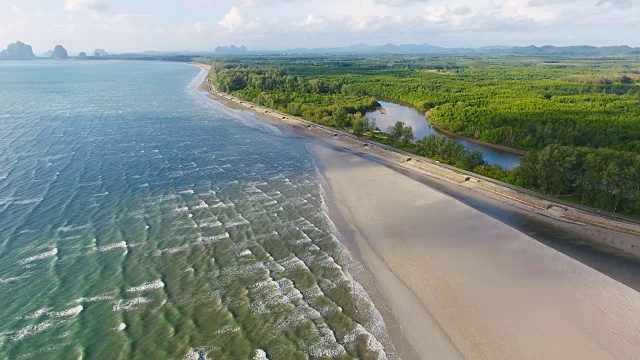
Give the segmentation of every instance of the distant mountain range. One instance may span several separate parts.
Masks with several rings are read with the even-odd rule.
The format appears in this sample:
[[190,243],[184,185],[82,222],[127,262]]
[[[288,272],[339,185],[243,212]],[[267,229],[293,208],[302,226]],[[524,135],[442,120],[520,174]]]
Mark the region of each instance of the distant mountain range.
[[[393,44],[379,45],[369,45],[362,43],[345,47],[323,48],[298,48],[279,51],[262,51],[269,53],[275,52],[280,53],[323,54],[346,54],[350,53],[373,54],[445,54],[449,53],[470,54],[484,53],[510,55],[543,55],[596,56],[611,56],[640,55],[640,48],[635,48],[627,46],[612,46],[606,47],[584,46],[570,46],[566,47],[546,46],[539,47],[535,46],[517,47],[519,46],[489,46],[477,48],[448,48],[430,45],[431,44],[405,44],[397,45]],[[254,53],[257,51],[250,51]]]
[[[513,46],[488,46],[477,48],[449,48],[436,46],[428,44],[401,44],[369,45],[360,43],[344,47],[320,48],[298,48],[282,50],[249,50],[244,46],[219,46],[213,51],[173,51],[169,52],[157,51],[151,51],[117,54],[108,54],[102,49],[96,49],[92,55],[81,57],[85,59],[174,59],[178,62],[191,57],[206,56],[231,56],[269,54],[307,54],[311,55],[330,54],[382,54],[410,54],[477,55],[526,56],[549,56],[592,57],[640,57],[640,48],[627,46],[611,46],[605,47],[585,46],[569,46],[565,47],[549,46],[527,46],[523,47]],[[6,50],[0,51],[0,59],[29,59],[34,58],[32,47],[21,42],[8,45]],[[67,58],[59,48],[58,54],[54,56],[54,51],[48,51],[44,57]]]

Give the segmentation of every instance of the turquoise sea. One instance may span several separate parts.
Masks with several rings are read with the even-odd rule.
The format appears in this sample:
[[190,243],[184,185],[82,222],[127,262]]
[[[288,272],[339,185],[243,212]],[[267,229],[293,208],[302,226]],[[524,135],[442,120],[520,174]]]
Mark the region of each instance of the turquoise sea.
[[301,139],[285,135],[253,118],[253,114],[226,109],[197,90],[205,72],[188,64],[150,62],[66,61],[0,62],[0,358],[87,359],[226,359],[385,358],[381,342],[387,336],[379,314],[352,275],[361,268],[340,242],[326,211],[316,168]]

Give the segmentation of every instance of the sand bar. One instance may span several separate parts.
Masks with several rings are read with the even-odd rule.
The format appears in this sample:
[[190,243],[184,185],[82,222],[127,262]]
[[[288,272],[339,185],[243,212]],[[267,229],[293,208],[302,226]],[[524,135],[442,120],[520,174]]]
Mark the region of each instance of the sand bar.
[[371,273],[377,288],[402,328],[403,336],[420,358],[429,359],[451,358],[484,359],[640,359],[640,293],[552,249],[500,222],[393,170],[348,152],[339,152],[320,144],[311,144],[311,149],[323,169],[323,175],[329,186],[334,209],[345,219],[348,229],[340,229],[342,233],[352,234],[362,262]]

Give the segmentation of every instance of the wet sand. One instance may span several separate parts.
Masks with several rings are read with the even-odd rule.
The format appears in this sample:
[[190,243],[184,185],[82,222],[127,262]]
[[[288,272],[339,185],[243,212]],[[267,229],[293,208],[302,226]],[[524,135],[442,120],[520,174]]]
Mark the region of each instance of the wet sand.
[[[640,359],[640,293],[605,275],[464,204],[398,172],[348,152],[340,152],[315,142],[309,147],[319,163],[328,186],[331,214],[343,235],[354,244],[360,260],[372,276],[378,306],[388,308],[385,320],[393,318],[387,325],[399,355],[404,358],[445,359]],[[399,325],[394,334],[394,321]]]
[[[269,123],[288,133],[317,138],[310,146],[326,179],[327,200],[332,218],[350,249],[365,267],[365,275],[357,279],[365,288],[383,316],[395,349],[387,349],[405,359],[548,359],[583,358],[588,359],[639,358],[640,321],[635,314],[640,313],[639,293],[617,281],[549,247],[546,243],[633,286],[637,281],[625,272],[635,268],[635,259],[623,259],[623,255],[593,248],[597,241],[562,249],[570,244],[563,234],[547,234],[555,228],[560,232],[574,231],[590,238],[590,229],[531,213],[490,198],[483,194],[393,166],[359,153],[334,138],[328,139],[304,128],[289,125],[267,116],[256,114],[256,119]],[[247,111],[247,107],[227,99],[209,95],[230,108]],[[619,269],[607,259],[601,259],[603,254],[631,262]],[[538,237],[550,236],[552,240],[539,242],[517,230],[512,226]],[[594,261],[576,249],[591,249],[599,254]],[[528,217],[523,228],[515,218],[520,211]],[[544,229],[530,228],[542,219]],[[325,146],[342,148],[340,153]]]

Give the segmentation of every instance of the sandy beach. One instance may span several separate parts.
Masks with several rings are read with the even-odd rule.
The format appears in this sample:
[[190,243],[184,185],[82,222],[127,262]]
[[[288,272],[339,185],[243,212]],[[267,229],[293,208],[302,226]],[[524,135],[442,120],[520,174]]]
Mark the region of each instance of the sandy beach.
[[347,238],[352,237],[362,262],[371,273],[378,290],[401,327],[404,339],[420,359],[625,359],[640,358],[640,310],[640,293],[484,214],[395,171],[348,152],[337,151],[326,146],[313,143],[309,148],[319,161],[331,193],[332,217],[343,217],[341,232]]
[[[403,359],[621,359],[640,358],[640,312],[640,293],[624,284],[586,265],[584,259],[572,258],[508,225],[509,221],[476,210],[467,199],[477,198],[513,213],[525,213],[564,231],[574,231],[602,243],[602,239],[633,244],[637,239],[621,233],[558,219],[519,205],[518,201],[504,201],[504,194],[494,197],[491,191],[478,191],[479,182],[468,181],[461,186],[449,178],[438,176],[387,158],[333,134],[300,125],[295,120],[222,94],[211,93],[212,98],[236,110],[257,112],[256,118],[276,126],[289,133],[310,138],[308,148],[322,172],[331,217],[348,247],[365,268],[365,276],[356,279],[364,286],[383,317],[395,350],[391,352]],[[619,279],[626,277],[622,270],[607,273]],[[633,274],[627,283],[635,283]]]

